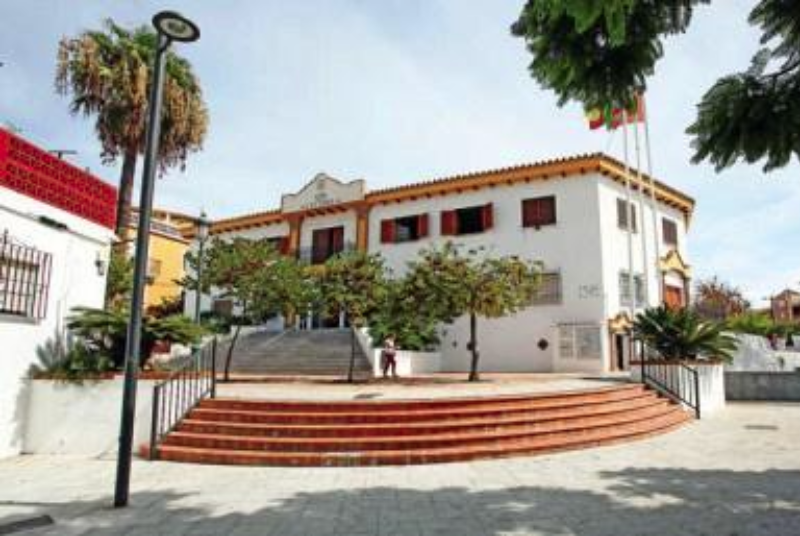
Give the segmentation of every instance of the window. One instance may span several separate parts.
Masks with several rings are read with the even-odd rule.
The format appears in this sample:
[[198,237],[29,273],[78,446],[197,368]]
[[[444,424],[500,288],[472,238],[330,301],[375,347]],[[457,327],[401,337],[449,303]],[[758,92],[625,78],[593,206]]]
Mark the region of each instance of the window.
[[665,244],[677,247],[678,243],[678,235],[677,224],[673,221],[664,217],[662,220],[662,234],[663,240]]
[[233,301],[230,299],[214,299],[212,306],[212,310],[214,314],[225,317],[229,317],[233,316]]
[[540,284],[531,302],[532,305],[551,305],[562,303],[561,281],[561,274],[558,272],[541,273]]
[[570,360],[576,359],[583,360],[600,360],[602,356],[601,333],[601,327],[594,325],[559,325],[559,359]]
[[415,241],[428,236],[428,214],[421,214],[393,219],[381,220],[381,243],[397,243]]
[[493,205],[490,203],[485,205],[465,208],[441,212],[441,235],[459,235],[481,233],[493,228]]
[[161,274],[162,268],[162,260],[158,259],[150,258],[148,261],[147,274],[147,278],[152,279],[158,278]]
[[522,223],[523,227],[531,227],[538,228],[547,225],[552,225],[556,223],[556,203],[555,196],[548,196],[522,200]]
[[52,259],[52,255],[24,245],[14,243],[8,234],[3,234],[0,238],[0,313],[20,316],[37,320],[45,318],[46,314]]
[[[619,277],[619,293],[620,303],[623,305],[631,305],[630,278],[628,272],[620,272]],[[634,289],[637,305],[643,305],[645,301],[644,296],[644,281],[642,275],[638,274],[634,274]]]
[[632,202],[628,203],[623,199],[619,198],[617,201],[617,220],[619,228],[627,231],[629,229],[628,220],[629,213],[628,208],[630,209],[630,215],[632,216],[630,230],[635,233],[637,230],[637,220],[636,207]]

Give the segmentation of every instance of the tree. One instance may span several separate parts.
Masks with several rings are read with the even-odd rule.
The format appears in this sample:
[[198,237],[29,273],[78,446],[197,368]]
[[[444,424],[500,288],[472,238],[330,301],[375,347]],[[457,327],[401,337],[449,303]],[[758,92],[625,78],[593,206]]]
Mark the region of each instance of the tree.
[[[204,292],[214,288],[220,292],[219,297],[232,299],[241,309],[241,318],[253,322],[262,321],[275,312],[275,303],[267,299],[271,291],[262,287],[265,283],[264,270],[268,270],[276,263],[280,262],[281,256],[273,246],[266,239],[256,240],[236,238],[230,241],[215,239],[202,259],[189,256],[190,264],[194,263],[195,269],[198,262],[204,262],[203,275],[200,285]],[[229,378],[231,361],[242,326],[241,320],[236,327],[227,352],[224,368],[224,378],[226,382]],[[183,283],[189,288],[197,289],[198,283],[196,279],[186,278]]]
[[[133,186],[138,156],[144,150],[148,95],[158,37],[153,30],[143,26],[127,31],[108,18],[102,31],[86,31],[74,38],[63,38],[59,44],[56,74],[56,87],[59,94],[71,96],[70,110],[74,115],[95,116],[95,129],[102,146],[101,155],[105,163],[111,163],[122,157],[122,166],[117,206],[116,234],[123,239],[130,224]],[[184,167],[188,154],[200,150],[207,131],[208,117],[199,83],[189,62],[172,52],[168,52],[166,58],[166,75],[164,85],[164,104],[158,160],[162,171],[177,165]]]
[[[386,273],[383,260],[379,255],[356,251],[338,254],[328,259],[325,264],[314,271],[318,286],[324,314],[330,316],[345,313],[353,329],[363,327],[381,304],[386,292]],[[351,343],[352,347],[347,377],[348,382],[353,382],[355,357],[355,334],[353,330]]]
[[699,281],[695,288],[695,310],[701,317],[711,320],[722,321],[734,316],[740,315],[749,309],[750,304],[744,297],[740,289],[722,281],[715,276],[709,279]]
[[736,338],[724,332],[725,324],[705,321],[691,309],[674,309],[664,306],[648,309],[636,316],[633,329],[634,337],[639,340],[665,360],[712,358],[730,361],[737,346]]
[[[555,92],[561,105],[576,100],[587,109],[610,106],[629,108],[636,92],[643,92],[657,61],[663,56],[663,40],[670,35],[684,32],[690,24],[695,7],[710,0],[608,0],[601,2],[589,2],[585,0],[528,0],[511,30],[513,35],[524,39],[533,58],[530,68],[531,76],[544,87]],[[751,12],[749,22],[762,30],[762,48],[754,55],[749,70],[721,78],[704,96],[698,106],[698,118],[686,131],[693,137],[694,163],[709,160],[719,171],[742,159],[751,164],[765,158],[765,172],[786,165],[793,154],[800,159],[800,13],[795,2],[784,0],[761,0]]]
[[408,276],[409,284],[419,294],[427,297],[419,308],[450,322],[463,315],[469,316],[470,340],[468,347],[471,357],[469,381],[479,380],[478,317],[498,318],[512,314],[526,307],[532,300],[539,286],[541,267],[540,263],[527,261],[514,257],[493,257],[482,255],[482,251],[472,250],[462,253],[456,245],[449,243],[439,248],[434,247],[420,252],[420,260],[410,263]]

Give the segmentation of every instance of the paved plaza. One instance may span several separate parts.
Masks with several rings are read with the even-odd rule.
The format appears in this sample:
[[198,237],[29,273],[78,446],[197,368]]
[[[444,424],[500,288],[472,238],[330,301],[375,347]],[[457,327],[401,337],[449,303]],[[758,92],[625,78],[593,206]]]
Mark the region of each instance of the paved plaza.
[[309,535],[454,535],[644,535],[775,536],[800,534],[800,404],[731,404],[723,414],[660,437],[616,446],[544,456],[430,466],[365,468],[275,468],[223,467],[141,462],[134,463],[132,506],[118,511],[110,507],[114,468],[114,460],[30,456],[0,461],[0,535],[11,521],[44,514],[51,515],[56,525],[14,533],[25,535],[274,535],[278,536]]

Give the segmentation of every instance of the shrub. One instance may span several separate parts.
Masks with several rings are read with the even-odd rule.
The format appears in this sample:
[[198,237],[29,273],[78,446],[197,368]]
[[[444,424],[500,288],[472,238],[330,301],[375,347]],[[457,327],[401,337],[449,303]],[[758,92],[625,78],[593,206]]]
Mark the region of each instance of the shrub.
[[736,348],[736,339],[724,332],[725,324],[703,321],[694,311],[687,309],[676,310],[663,306],[657,308],[651,308],[637,315],[634,325],[634,336],[662,358],[666,360],[695,359],[711,359],[715,358],[730,361]]
[[48,340],[36,350],[39,363],[32,365],[29,370],[29,375],[34,378],[43,377],[77,383],[81,383],[83,380],[100,378],[115,367],[107,355],[90,351],[84,345],[77,343],[69,346],[62,333],[56,333],[54,337]]

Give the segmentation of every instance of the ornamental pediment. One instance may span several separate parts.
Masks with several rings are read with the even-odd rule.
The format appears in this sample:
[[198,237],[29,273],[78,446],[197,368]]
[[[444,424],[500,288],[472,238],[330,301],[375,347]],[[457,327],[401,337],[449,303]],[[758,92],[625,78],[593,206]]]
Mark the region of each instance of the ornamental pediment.
[[363,200],[365,193],[365,182],[361,179],[345,183],[324,173],[319,173],[305,186],[295,194],[286,194],[282,196],[281,209],[283,213],[303,211],[328,206]]
[[691,278],[691,266],[687,264],[677,250],[673,249],[668,252],[660,261],[660,265],[661,271],[665,273],[676,272],[687,278]]

